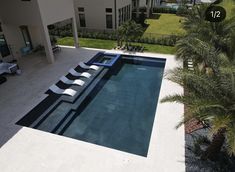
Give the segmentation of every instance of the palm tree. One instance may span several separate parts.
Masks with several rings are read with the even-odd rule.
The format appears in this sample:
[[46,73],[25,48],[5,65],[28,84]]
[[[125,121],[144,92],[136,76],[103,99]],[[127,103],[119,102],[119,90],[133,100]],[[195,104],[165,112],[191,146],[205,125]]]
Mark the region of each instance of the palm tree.
[[190,71],[184,68],[178,68],[169,72],[168,79],[184,87],[186,94],[177,94],[168,96],[163,99],[162,102],[176,102],[181,103],[187,106],[187,111],[184,112],[184,118],[177,127],[193,119],[196,119],[205,123],[209,124],[210,130],[213,136],[210,144],[202,155],[202,159],[207,159],[214,160],[220,151],[222,146],[225,145],[230,155],[235,155],[235,47],[235,21],[232,19],[219,23],[210,23],[204,20],[204,13],[206,6],[202,5],[203,6],[195,6],[185,22],[184,27],[188,33],[184,38],[177,43],[177,59],[183,60],[185,63],[188,59],[192,59],[194,63],[194,71]]
[[[207,5],[202,5],[200,6],[195,6],[189,14],[185,20],[183,24],[184,29],[189,33],[182,39],[177,43],[177,56],[176,56],[178,60],[182,60],[186,62],[189,58],[193,60],[194,64],[201,65],[205,67],[213,67],[210,65],[215,65],[213,54],[209,51],[215,52],[216,50],[217,54],[224,55],[218,52],[226,53],[224,54],[232,61],[235,57],[235,48],[233,43],[235,38],[235,18],[232,18],[219,23],[211,23],[204,20],[204,16]],[[216,70],[217,66],[214,66],[214,70]]]
[[228,65],[228,67],[221,68],[221,69],[218,75],[212,75],[206,74],[200,71],[192,72],[182,68],[178,68],[172,71],[168,75],[168,79],[184,87],[185,90],[187,90],[187,94],[179,94],[171,95],[166,97],[161,100],[163,102],[174,102],[181,103],[187,106],[187,111],[184,112],[184,118],[177,127],[181,126],[184,123],[186,123],[192,119],[196,119],[205,123],[209,124],[210,130],[213,137],[210,146],[206,150],[202,156],[202,158],[213,160],[221,149],[226,140],[228,150],[231,155],[235,155],[235,99],[235,68]]
[[118,33],[119,37],[118,43],[119,41],[120,39],[121,43],[123,41],[125,41],[127,45],[131,42],[131,41],[136,40],[141,37],[143,33],[143,29],[141,25],[136,23],[135,21],[131,20],[130,20],[126,22],[121,25],[118,29]]

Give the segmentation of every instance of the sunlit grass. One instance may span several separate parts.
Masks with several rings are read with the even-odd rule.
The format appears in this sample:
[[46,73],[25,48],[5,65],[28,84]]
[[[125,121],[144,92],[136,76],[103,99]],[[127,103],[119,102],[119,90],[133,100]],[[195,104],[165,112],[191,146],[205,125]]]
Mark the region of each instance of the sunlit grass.
[[233,0],[222,0],[224,1],[220,4],[226,9],[227,14],[227,18],[229,18],[233,16],[235,16],[235,1]]
[[149,25],[147,29],[144,34],[144,36],[160,37],[164,35],[177,35],[185,33],[184,28],[183,30],[181,22],[183,19],[183,17],[178,16],[174,14],[157,14],[157,17],[154,19],[146,19],[146,23]]

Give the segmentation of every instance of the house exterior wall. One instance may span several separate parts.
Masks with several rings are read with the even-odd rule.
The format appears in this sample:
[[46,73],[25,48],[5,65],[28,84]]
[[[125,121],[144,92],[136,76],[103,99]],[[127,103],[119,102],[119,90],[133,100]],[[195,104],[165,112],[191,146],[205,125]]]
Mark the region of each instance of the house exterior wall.
[[75,0],[75,13],[76,15],[78,28],[80,29],[82,28],[79,19],[79,14],[78,9],[79,7],[83,7],[84,9],[85,19],[86,27],[84,28],[88,29],[101,30],[105,30],[106,28],[106,14],[105,9],[108,8],[112,8],[113,20],[113,28],[114,26],[114,19],[115,21],[114,14],[114,0],[98,0],[94,1],[90,0]]
[[139,0],[139,7],[146,7],[146,0]]
[[[28,26],[29,33],[30,33],[33,45],[37,45],[42,43],[41,38],[39,35],[40,33],[38,27],[41,23],[40,14],[38,9],[37,0],[27,1],[3,0],[5,1],[1,1],[0,9],[0,13],[1,19],[0,21],[2,24],[3,33],[10,48],[14,58],[17,58],[21,56],[20,49],[23,47],[25,47],[25,43],[20,28],[23,25]],[[8,57],[7,57],[3,59],[7,61]]]
[[[4,34],[10,49],[11,49],[14,58],[17,58],[21,56],[20,50],[21,48],[26,46],[20,28],[20,26],[24,25],[27,26],[30,34],[33,45],[34,46],[38,46],[36,45],[42,44],[39,27],[41,25],[41,21],[40,14],[38,8],[37,2],[36,0],[28,1],[22,1],[6,0],[3,2],[1,2],[0,10],[1,20],[3,32]],[[9,13],[9,11],[14,11],[14,13]]]
[[[74,6],[73,0],[49,0],[51,1],[45,0],[37,0],[38,2],[39,12],[40,12],[42,24],[40,28],[42,32],[44,45],[46,54],[49,62],[52,63],[54,62],[54,56],[48,31],[48,25],[63,21],[69,19],[71,19],[71,23],[75,22]],[[73,26],[75,42],[75,47],[78,47],[77,28],[74,24]]]
[[74,17],[74,5],[73,0],[37,0],[41,16],[41,18],[45,24],[49,25],[54,23],[59,22],[64,20],[69,19]]
[[120,11],[122,9],[124,9],[125,12],[125,6],[127,11],[127,8],[130,8],[128,9],[130,14],[129,18],[125,19],[128,20],[132,18],[132,0],[117,0],[117,17],[116,19],[119,27],[124,21],[125,23],[125,20],[121,20],[120,22],[120,14],[121,16]]
[[24,47],[25,46],[22,34],[20,31],[19,26],[17,25],[8,24],[8,25],[3,24],[2,27],[4,36],[5,36],[9,49],[11,49],[11,50],[13,57],[5,57],[4,60],[7,61],[14,57],[17,58],[21,56],[20,52],[20,48]]
[[5,24],[24,25],[38,25],[38,21],[40,21],[40,14],[38,10],[38,7],[37,0],[25,1],[17,0],[4,0],[0,2],[0,15],[3,23]]
[[32,43],[34,46],[35,47],[39,45],[43,45],[43,40],[41,34],[41,30],[39,26],[33,26],[32,25],[28,26],[28,27],[30,35],[33,35],[31,36],[32,40]]
[[48,24],[48,25],[74,17],[73,4],[73,0],[33,0],[29,1],[11,0],[4,0],[4,2],[1,2],[0,9],[0,14],[2,21],[4,24],[25,25],[30,25],[34,26],[41,25],[40,21],[43,20],[44,23]]
[[[127,5],[131,5],[131,0],[95,0],[97,1],[89,0],[74,0],[75,6],[74,4],[76,19],[77,17],[77,24],[79,29],[101,30],[114,30],[118,24],[118,9],[123,7]],[[112,14],[112,29],[110,29],[106,28],[106,14]],[[80,13],[84,14],[85,16],[86,27],[81,27],[79,16]],[[112,13],[106,13],[106,8],[112,8]],[[78,9],[80,7],[84,8],[84,12],[79,12]],[[116,5],[115,6],[115,1],[116,1]],[[115,14],[116,11],[116,16]]]
[[[147,3],[146,0],[138,0],[139,2],[139,6],[140,8],[145,7],[147,7]],[[161,6],[160,5],[161,0],[153,0],[153,7]],[[136,0],[131,0],[133,1],[138,1]],[[135,2],[132,3],[135,4],[133,3],[137,4]],[[134,8],[136,8],[135,5]],[[176,0],[179,1],[181,0]]]
[[23,36],[21,32],[20,26],[27,26],[31,39],[34,48],[40,45],[44,45],[47,57],[49,57],[48,61],[53,62],[54,57],[51,46],[50,39],[47,26],[54,23],[68,19],[73,19],[75,22],[74,5],[73,0],[33,0],[29,1],[13,0],[2,0],[0,3],[0,16],[3,30],[3,34],[4,34],[10,49],[11,49],[14,57],[16,58],[21,56],[20,49],[26,46],[24,40]]

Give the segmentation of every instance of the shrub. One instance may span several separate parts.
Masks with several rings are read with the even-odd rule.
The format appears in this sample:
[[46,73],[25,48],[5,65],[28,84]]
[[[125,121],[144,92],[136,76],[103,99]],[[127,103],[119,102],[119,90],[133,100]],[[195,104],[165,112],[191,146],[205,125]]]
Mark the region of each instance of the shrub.
[[177,3],[177,0],[166,0],[166,3]]
[[181,37],[181,36],[174,35],[171,35],[167,36],[163,36],[158,38],[148,37],[141,38],[139,41],[141,43],[157,44],[159,45],[174,46],[176,43]]
[[176,14],[177,12],[177,10],[173,8],[169,7],[154,7],[153,9],[153,13],[165,13]]
[[178,9],[176,14],[180,16],[184,16],[188,14],[188,10],[186,6],[180,6]]
[[[180,38],[180,36],[174,35],[164,36],[157,38],[155,38],[155,37],[151,35],[147,37],[142,37],[138,38],[134,37],[129,41],[143,43],[154,44],[163,45],[174,46],[176,43]],[[78,32],[78,37],[85,38],[101,39],[108,40],[116,40],[118,39],[118,35],[117,32],[107,32],[103,31],[99,32],[98,31],[94,32],[91,32],[84,30]],[[71,25],[67,25],[63,27],[56,27],[50,30],[50,35],[60,37],[68,37],[73,36]],[[158,8],[161,9],[163,8]]]

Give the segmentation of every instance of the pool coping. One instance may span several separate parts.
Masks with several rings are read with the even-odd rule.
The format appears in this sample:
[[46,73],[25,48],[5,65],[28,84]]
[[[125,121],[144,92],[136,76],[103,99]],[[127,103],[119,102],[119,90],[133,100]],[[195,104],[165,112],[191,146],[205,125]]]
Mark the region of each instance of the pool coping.
[[[121,55],[119,54],[114,54],[102,52],[100,52],[96,54],[92,59],[87,62],[88,65],[95,65],[99,66],[108,67],[110,68],[111,67],[121,58]],[[106,64],[104,63],[95,62],[96,59],[100,57],[100,55],[113,56],[114,56],[111,62],[111,63]]]
[[[54,97],[54,93],[48,93],[47,91],[48,97],[37,105],[28,113],[21,119],[15,124],[40,130],[47,132],[65,136],[58,130],[61,126],[68,125],[63,123],[73,117],[70,116],[80,116],[76,112],[79,108],[80,110],[85,99],[90,99],[91,96],[90,93],[95,91],[94,88],[108,72],[112,75],[116,75],[116,72],[112,74],[108,71],[112,71],[115,69],[111,68],[100,67],[100,69],[94,72],[90,78],[86,79],[85,85],[81,87],[82,86],[77,86],[71,85],[67,88],[71,88],[77,91],[77,94],[73,97],[68,96],[64,95],[57,96],[58,98],[57,100],[52,102],[52,103],[49,107],[45,109],[43,113],[31,113],[32,111],[35,112],[35,107],[36,109],[47,99],[51,99],[51,96]],[[116,54],[112,54],[116,60],[122,58],[123,61],[128,60],[131,64],[136,65],[142,64],[143,61],[148,67],[148,65],[164,69],[166,60],[161,58],[156,58],[136,56],[124,55]],[[111,148],[111,149],[115,149],[129,153],[135,154],[137,155],[146,157],[148,152],[150,137],[146,141],[147,148],[146,153],[141,153],[133,152],[126,150],[115,148],[111,146],[105,146],[105,144],[100,144],[76,138],[75,139]],[[42,129],[40,126],[49,117],[56,113],[56,110],[59,115],[58,120],[52,124],[52,123],[47,127]],[[87,64],[92,65],[94,60],[96,59],[97,55],[103,55],[104,53],[101,52],[96,54]],[[58,107],[62,107],[62,104],[68,104],[69,109],[64,109],[58,113]],[[150,127],[149,132],[151,137],[153,121],[150,121]],[[160,76],[159,85],[161,85],[162,80],[163,76]],[[156,102],[154,104],[155,110],[157,107]],[[153,115],[153,120],[155,117],[155,113],[151,115]],[[26,120],[30,118],[30,121]],[[160,86],[159,88],[158,93],[160,90]],[[69,137],[72,138],[74,137]]]

